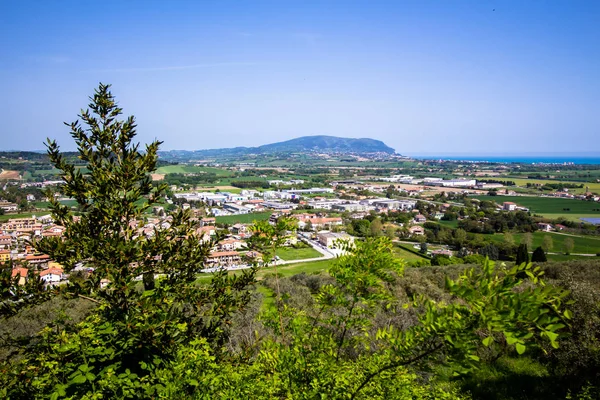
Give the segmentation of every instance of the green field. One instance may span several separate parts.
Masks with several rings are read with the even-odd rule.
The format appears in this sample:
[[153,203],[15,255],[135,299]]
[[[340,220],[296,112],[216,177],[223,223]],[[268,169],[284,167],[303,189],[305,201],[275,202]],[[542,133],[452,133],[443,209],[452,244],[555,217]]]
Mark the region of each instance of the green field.
[[[278,276],[292,276],[303,272],[306,273],[317,273],[328,270],[328,269],[335,259],[328,259],[324,260],[314,261],[277,266]],[[275,270],[274,266],[267,266],[269,267],[259,268],[256,275],[257,279],[259,280],[263,279],[266,275],[274,274]],[[212,278],[212,274],[199,274],[196,282],[203,284],[209,283]],[[230,274],[241,274],[239,270],[234,272],[230,272]]]
[[400,246],[394,246],[393,251],[396,256],[401,259],[406,260],[404,261],[409,262],[416,261],[426,259],[426,258],[419,255],[413,253]]
[[8,214],[0,215],[0,222],[7,221],[8,219],[25,218],[31,217],[33,215],[40,215],[40,213],[38,212],[27,212],[29,213],[12,214]]
[[[77,201],[75,200],[60,200],[59,202],[64,205],[71,207],[74,207],[78,205]],[[49,202],[35,202],[34,204],[36,208],[48,208],[50,204]]]
[[[532,249],[542,245],[544,235],[545,236],[550,236],[553,241],[553,248],[549,252],[562,253],[564,241],[567,237],[573,239],[575,245],[572,253],[587,254],[595,254],[600,252],[600,238],[579,236],[573,236],[557,233],[536,231],[532,235]],[[496,234],[492,235],[484,235],[484,238],[488,238],[495,242],[501,242],[505,239],[503,234]],[[516,233],[511,235],[513,236],[515,243],[520,243],[524,234],[520,233]]]
[[268,220],[272,213],[270,212],[263,212],[259,213],[254,213],[237,215],[219,216],[216,217],[216,222],[226,224],[247,223],[251,223],[256,220],[259,221]]
[[160,167],[156,171],[156,173],[161,174],[165,174],[178,173],[182,174],[187,173],[213,173],[217,176],[222,177],[227,177],[235,175],[233,172],[224,169],[211,167],[207,167],[184,165],[169,165]]
[[446,220],[439,220],[438,223],[443,226],[455,229],[458,227],[458,220],[454,220],[450,221]]
[[471,196],[479,200],[494,201],[500,205],[504,202],[513,202],[520,206],[528,208],[532,214],[538,214],[552,218],[563,217],[573,219],[577,219],[583,217],[600,217],[600,203],[596,202],[579,200],[548,197],[520,196],[489,196],[486,195],[482,196]]
[[594,256],[596,257],[582,256],[567,255],[561,254],[547,254],[547,257],[548,261],[561,261],[582,260],[596,260],[600,259],[600,257]]
[[306,259],[323,257],[322,254],[311,247],[301,248],[296,249],[292,247],[281,247],[276,250],[276,255],[280,257],[281,259],[286,261],[291,260],[299,260]]
[[588,187],[591,192],[600,192],[600,183],[596,182],[581,182],[565,180],[536,179],[520,178],[513,178],[509,176],[502,176],[500,180],[509,180],[515,182],[516,185],[525,187],[527,183],[543,185],[546,184],[556,184],[563,183],[574,184],[578,185],[583,183],[584,187],[580,189],[579,188],[569,189],[570,192],[581,193],[585,192],[585,188]]

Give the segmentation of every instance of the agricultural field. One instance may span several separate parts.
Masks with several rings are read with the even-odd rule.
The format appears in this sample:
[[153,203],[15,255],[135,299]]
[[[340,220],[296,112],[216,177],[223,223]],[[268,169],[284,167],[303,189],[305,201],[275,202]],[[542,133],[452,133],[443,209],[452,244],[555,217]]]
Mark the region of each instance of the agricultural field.
[[[578,185],[583,183],[584,187],[580,188],[569,189],[569,192],[575,193],[577,194],[584,193],[587,186],[591,192],[600,193],[600,183],[596,182],[582,182],[563,180],[536,179],[520,178],[515,178],[502,176],[498,179],[505,180],[514,181],[517,186],[525,187],[527,183],[543,185],[548,184],[557,184],[561,183],[574,184]],[[512,187],[508,187],[509,189]]]
[[7,170],[2,170],[0,173],[0,180],[17,180],[21,178],[19,171]]
[[300,248],[286,247],[282,247],[277,249],[275,254],[283,260],[287,261],[292,260],[298,260],[315,258],[324,257],[321,253],[311,247]]
[[211,167],[207,167],[184,165],[170,165],[166,166],[162,166],[157,169],[154,173],[161,174],[166,174],[177,173],[181,174],[190,173],[213,173],[219,177],[226,177],[233,176],[234,173],[225,169]]
[[[567,238],[571,238],[575,244],[572,253],[577,254],[596,254],[600,252],[600,238],[585,236],[576,236],[550,232],[542,232],[538,231],[533,233],[532,234],[532,248],[530,250],[542,245],[544,236],[548,236],[552,237],[553,247],[549,252],[556,253],[560,253],[564,252],[564,242]],[[483,237],[494,242],[501,242],[505,239],[503,234],[495,234],[493,235],[484,235]],[[512,233],[515,243],[519,243],[522,241],[523,233]]]
[[228,224],[245,223],[243,224],[251,223],[256,220],[259,221],[268,220],[272,213],[270,212],[264,212],[260,213],[254,213],[237,215],[219,216],[216,217],[216,222],[223,224]]
[[550,218],[564,217],[571,219],[576,219],[584,217],[600,217],[600,203],[580,200],[549,197],[529,196],[489,196],[475,196],[471,197],[481,200],[494,201],[500,205],[504,202],[513,202],[520,206],[528,208],[532,214],[538,214]]

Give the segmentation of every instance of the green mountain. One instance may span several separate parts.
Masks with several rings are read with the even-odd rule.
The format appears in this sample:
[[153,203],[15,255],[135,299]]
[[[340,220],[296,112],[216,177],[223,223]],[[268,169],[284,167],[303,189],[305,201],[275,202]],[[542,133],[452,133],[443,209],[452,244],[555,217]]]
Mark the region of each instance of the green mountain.
[[380,153],[394,154],[395,150],[381,141],[368,138],[345,138],[330,136],[321,135],[317,136],[306,136],[293,139],[287,141],[268,144],[256,147],[242,147],[189,151],[182,150],[161,152],[162,157],[192,155],[196,157],[237,156],[253,154],[292,153],[318,152],[321,153],[340,153],[357,154]]

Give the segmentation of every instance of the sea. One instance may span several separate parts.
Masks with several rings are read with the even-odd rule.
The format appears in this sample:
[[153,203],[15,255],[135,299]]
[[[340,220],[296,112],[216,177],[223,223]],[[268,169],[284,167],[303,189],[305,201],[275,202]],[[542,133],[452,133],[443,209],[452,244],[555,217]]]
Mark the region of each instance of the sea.
[[541,164],[577,164],[600,165],[600,155],[596,156],[517,156],[506,155],[508,156],[491,155],[487,156],[453,155],[416,155],[411,157],[416,159],[439,160],[465,161],[472,162],[514,163]]
[[600,225],[600,218],[579,218],[582,220],[589,223],[596,225]]

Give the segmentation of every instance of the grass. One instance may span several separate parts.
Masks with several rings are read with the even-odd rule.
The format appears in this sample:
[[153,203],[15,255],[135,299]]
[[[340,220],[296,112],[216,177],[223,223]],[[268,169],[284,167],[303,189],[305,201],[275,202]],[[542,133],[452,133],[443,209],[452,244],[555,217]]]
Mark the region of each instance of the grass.
[[29,212],[25,213],[13,214],[8,214],[0,215],[0,222],[7,221],[10,219],[23,218],[31,217],[32,215],[41,214],[38,212]]
[[[78,204],[76,200],[60,200],[59,202],[64,205],[71,207],[74,207],[78,205]],[[50,204],[49,202],[35,202],[34,204],[36,208],[42,208],[40,209],[48,208]]]
[[[301,273],[317,273],[328,270],[330,266],[336,259],[326,259],[322,260],[277,266],[277,270],[280,277],[292,276]],[[271,266],[258,269],[256,276],[257,280],[260,280],[267,276],[275,273],[275,268],[272,266]],[[202,284],[209,284],[212,278],[212,274],[199,274],[196,280],[197,283]],[[242,271],[233,271],[229,274],[240,274]]]
[[298,260],[314,258],[318,258],[323,256],[322,254],[311,247],[301,248],[285,247],[281,247],[276,250],[276,255],[280,257],[281,259],[286,261],[291,260]]
[[446,220],[439,220],[438,223],[443,226],[455,229],[458,228],[458,220],[454,220],[450,221]]
[[[309,262],[277,266],[279,276],[292,276],[303,272],[308,274],[315,273],[328,270],[328,269],[335,259],[328,259],[324,260],[314,261]],[[261,278],[268,274],[274,274],[274,267],[270,266],[271,267],[261,268],[258,272],[256,277]]]
[[400,246],[394,246],[393,251],[396,256],[401,259],[406,260],[404,261],[409,262],[416,261],[426,259],[426,258],[413,253],[408,251],[402,247]]
[[[561,253],[563,250],[564,240],[568,238],[573,239],[575,245],[572,253],[589,254],[595,254],[600,252],[600,238],[580,236],[572,236],[549,232],[543,232],[537,231],[532,234],[532,250],[542,245],[544,236],[551,236],[553,243],[553,248],[549,252]],[[492,235],[485,235],[484,237],[489,238],[495,242],[501,242],[505,239],[503,234],[496,234]],[[515,243],[520,243],[524,234],[520,233],[514,233],[513,236]]]
[[243,223],[251,223],[254,221],[259,221],[268,220],[272,213],[270,212],[263,212],[259,213],[254,213],[237,215],[219,216],[216,217],[216,223],[230,224]]
[[564,217],[569,218],[592,217],[600,217],[600,203],[596,202],[579,200],[548,197],[520,196],[474,196],[472,197],[481,200],[493,201],[499,204],[506,202],[513,202],[520,206],[528,208],[532,214],[539,214],[551,218]]

